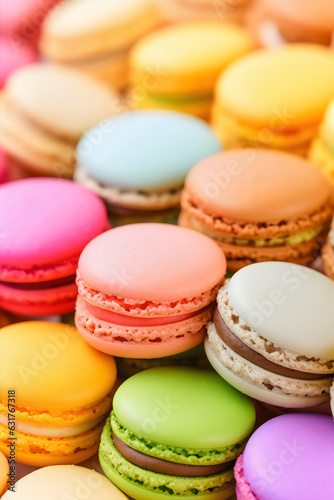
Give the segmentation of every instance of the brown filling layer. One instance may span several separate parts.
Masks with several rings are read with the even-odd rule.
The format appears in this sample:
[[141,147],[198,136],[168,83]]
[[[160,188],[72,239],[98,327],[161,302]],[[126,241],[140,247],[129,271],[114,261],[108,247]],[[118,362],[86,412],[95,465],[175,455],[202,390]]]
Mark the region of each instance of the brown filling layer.
[[245,344],[229,329],[219,312],[217,307],[214,313],[214,323],[219,336],[227,346],[231,348],[234,352],[256,365],[266,370],[286,377],[304,380],[311,380],[325,377],[325,375],[321,376],[318,375],[291,369],[277,364],[269,360],[262,355],[258,353]]
[[233,467],[235,461],[226,462],[221,464],[204,466],[198,466],[176,463],[167,461],[150,456],[133,449],[126,444],[113,433],[113,439],[116,448],[123,457],[131,463],[143,469],[163,474],[175,476],[188,477],[198,477],[207,476],[225,471],[226,470]]

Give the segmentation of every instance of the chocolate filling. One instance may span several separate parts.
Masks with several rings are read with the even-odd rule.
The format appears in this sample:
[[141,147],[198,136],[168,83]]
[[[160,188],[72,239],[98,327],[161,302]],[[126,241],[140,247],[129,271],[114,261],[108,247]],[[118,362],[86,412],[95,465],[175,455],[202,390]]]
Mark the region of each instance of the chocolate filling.
[[245,344],[229,329],[219,312],[217,307],[214,313],[214,323],[219,336],[227,346],[231,348],[234,352],[256,365],[264,369],[277,374],[291,378],[306,380],[311,380],[325,377],[325,375],[321,375],[303,372],[285,367],[275,363],[269,360],[262,355],[258,353]]
[[115,446],[119,453],[127,460],[131,463],[143,469],[163,474],[175,476],[188,477],[198,477],[207,476],[225,471],[226,470],[233,467],[235,461],[226,462],[221,464],[197,466],[177,463],[167,461],[150,456],[133,449],[126,444],[113,433],[113,438]]

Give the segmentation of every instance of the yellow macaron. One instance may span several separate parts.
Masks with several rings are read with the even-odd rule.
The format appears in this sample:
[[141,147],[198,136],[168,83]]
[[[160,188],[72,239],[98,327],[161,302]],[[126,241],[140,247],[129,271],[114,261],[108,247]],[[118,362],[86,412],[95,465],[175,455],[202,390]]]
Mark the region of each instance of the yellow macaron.
[[215,84],[219,75],[229,64],[248,52],[253,48],[253,41],[249,34],[242,28],[236,25],[217,22],[196,22],[171,26],[149,35],[135,46],[130,57],[130,71],[131,89],[129,98],[131,106],[136,109],[169,109],[188,113],[203,118],[208,118]]
[[155,0],[133,0],[111,1],[81,0],[72,0],[67,2],[63,2],[48,18],[44,24],[41,37],[40,48],[44,56],[56,62],[70,65],[87,72],[121,89],[126,86],[128,75],[128,57],[131,46],[138,40],[161,24],[162,20],[162,15]]
[[329,102],[334,96],[334,53],[327,48],[310,44],[295,44],[273,49],[265,49],[259,50],[230,66],[217,82],[213,115],[213,126],[223,142],[226,149],[250,147],[264,147],[287,151],[306,156],[310,142],[315,136]]
[[75,328],[64,324],[41,322],[26,322],[10,325],[0,330],[0,450],[8,457],[22,463],[37,466],[80,463],[96,453],[105,419],[111,407],[111,392],[116,380],[115,359],[94,349],[84,342]]
[[315,165],[321,169],[323,173],[327,176],[332,183],[334,183],[334,101],[333,99],[327,110],[322,124],[319,130],[319,134],[312,143],[309,154],[309,158]]

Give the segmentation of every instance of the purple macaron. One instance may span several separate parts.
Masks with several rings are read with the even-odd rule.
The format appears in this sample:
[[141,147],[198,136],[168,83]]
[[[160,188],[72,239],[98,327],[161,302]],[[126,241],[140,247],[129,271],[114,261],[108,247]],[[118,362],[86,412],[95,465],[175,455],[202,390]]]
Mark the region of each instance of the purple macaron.
[[235,475],[237,483],[237,500],[334,500],[334,422],[331,416],[307,414],[289,414],[277,417],[265,423],[253,434],[248,443],[243,454],[239,458],[235,467]]

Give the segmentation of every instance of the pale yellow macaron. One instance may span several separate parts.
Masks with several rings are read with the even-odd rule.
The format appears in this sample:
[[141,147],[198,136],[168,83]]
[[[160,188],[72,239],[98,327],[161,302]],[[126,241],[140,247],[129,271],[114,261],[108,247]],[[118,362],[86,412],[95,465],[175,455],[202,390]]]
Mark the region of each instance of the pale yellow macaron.
[[157,0],[160,2],[165,19],[170,23],[198,21],[210,21],[235,22],[242,23],[249,6],[252,2],[252,0],[239,0],[235,1],[227,0],[170,0]]
[[327,110],[322,124],[319,130],[319,134],[312,143],[309,154],[309,158],[315,165],[321,169],[323,173],[327,176],[332,183],[334,183],[334,101],[333,99]]
[[37,63],[20,69],[9,78],[0,99],[0,146],[7,153],[19,176],[29,175],[42,175],[71,178],[76,160],[75,155],[76,144],[83,133],[103,120],[115,114],[120,104],[117,93],[101,82],[81,72],[58,65]]
[[259,50],[230,66],[220,78],[216,87],[213,115],[213,126],[227,149],[250,147],[263,147],[288,151],[305,156],[311,141],[315,136],[327,107],[334,95],[334,52],[325,47],[309,44],[295,44],[273,49],[265,49]]
[[130,104],[134,109],[169,109],[188,113],[204,118],[208,118],[215,84],[220,73],[231,63],[253,49],[253,41],[247,31],[236,25],[217,22],[198,22],[181,24],[168,27],[149,35],[136,45],[131,53],[130,64],[131,79]]
[[127,85],[128,71],[128,57],[131,46],[138,40],[161,24],[162,16],[156,1],[152,0],[73,0],[62,3],[52,14],[44,24],[41,37],[40,48],[44,56],[56,62],[71,65],[76,68],[83,70],[109,83],[118,88],[123,88]]

